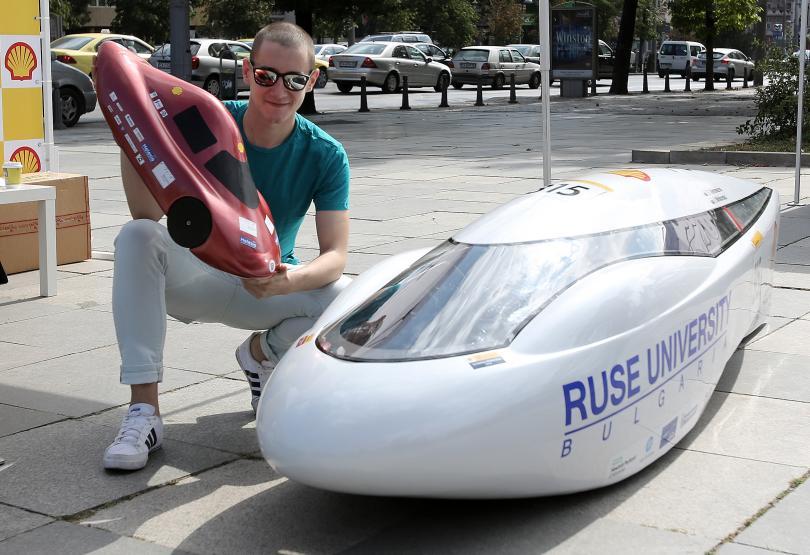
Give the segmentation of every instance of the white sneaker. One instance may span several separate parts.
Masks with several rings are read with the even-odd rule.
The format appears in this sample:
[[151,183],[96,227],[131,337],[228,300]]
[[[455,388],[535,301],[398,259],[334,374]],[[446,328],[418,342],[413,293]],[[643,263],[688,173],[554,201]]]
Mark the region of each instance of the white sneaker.
[[104,468],[115,469],[134,470],[143,468],[147,462],[149,453],[161,447],[163,434],[163,425],[161,417],[155,415],[155,409],[152,405],[144,403],[138,403],[130,406],[128,413],[124,416],[120,430],[114,441],[105,451],[103,459]]
[[255,415],[262,390],[272,374],[275,364],[268,360],[261,363],[255,360],[251,353],[250,346],[252,339],[260,333],[254,333],[236,349],[235,355],[238,363],[245,375],[250,387],[251,395],[251,405]]

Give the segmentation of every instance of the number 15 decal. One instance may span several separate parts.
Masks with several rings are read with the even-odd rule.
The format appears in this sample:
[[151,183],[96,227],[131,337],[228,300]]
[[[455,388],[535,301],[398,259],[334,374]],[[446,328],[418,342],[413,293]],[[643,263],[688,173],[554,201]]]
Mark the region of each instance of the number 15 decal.
[[587,180],[578,180],[574,183],[564,183],[545,189],[545,193],[551,193],[571,197],[583,194],[589,195],[600,194],[613,191],[611,188],[596,182]]

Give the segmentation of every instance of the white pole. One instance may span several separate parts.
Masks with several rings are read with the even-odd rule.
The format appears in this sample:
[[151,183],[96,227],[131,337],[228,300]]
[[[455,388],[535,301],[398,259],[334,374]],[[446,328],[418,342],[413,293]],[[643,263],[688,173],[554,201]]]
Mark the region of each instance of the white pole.
[[541,56],[540,60],[542,84],[541,93],[543,153],[543,186],[548,188],[551,184],[551,137],[550,114],[550,91],[551,71],[550,52],[551,48],[550,33],[550,0],[539,0],[538,37],[541,48]]
[[803,118],[803,104],[804,82],[806,54],[807,17],[808,5],[808,0],[802,0],[801,9],[801,28],[799,44],[799,72],[798,95],[797,126],[795,174],[795,182],[794,199],[793,204],[798,205],[800,197],[801,161],[802,132]]
[[40,0],[41,57],[42,71],[42,90],[44,106],[43,114],[44,120],[45,161],[43,165],[46,171],[55,171],[55,149],[53,123],[52,81],[51,66],[49,0]]

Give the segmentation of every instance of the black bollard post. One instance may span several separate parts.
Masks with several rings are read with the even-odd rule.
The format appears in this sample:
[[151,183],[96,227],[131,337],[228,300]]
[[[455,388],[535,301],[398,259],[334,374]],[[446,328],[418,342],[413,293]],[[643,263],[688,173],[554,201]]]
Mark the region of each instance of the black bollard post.
[[449,79],[445,76],[440,80],[441,92],[441,101],[439,107],[449,107],[447,93],[449,83]]
[[592,79],[591,82],[591,96],[595,96],[597,95],[596,80],[597,79]]
[[643,88],[642,93],[644,94],[649,94],[647,69],[646,60],[642,63],[643,81]]
[[59,87],[54,83],[52,90],[52,100],[53,124],[54,129],[66,129],[63,118],[63,109]]
[[367,101],[366,84],[366,76],[361,76],[360,80],[361,96],[361,100],[359,112],[369,112]]
[[743,88],[748,88],[748,73],[747,68],[744,68],[743,83]]
[[666,71],[665,76],[665,85],[664,92],[671,92],[670,90],[669,75],[669,71]]
[[402,76],[402,104],[400,108],[402,110],[410,110],[409,100],[408,93],[408,80],[407,76]]
[[732,88],[731,72],[731,68],[727,68],[726,77],[726,90],[731,90]]
[[691,65],[687,65],[686,67],[685,78],[686,82],[685,83],[684,91],[687,92],[691,92]]
[[477,106],[485,106],[483,99],[482,86],[482,80],[479,76],[477,83],[476,101],[474,105]]
[[508,103],[513,104],[518,103],[516,96],[515,83],[515,75],[513,72],[510,76],[510,97]]

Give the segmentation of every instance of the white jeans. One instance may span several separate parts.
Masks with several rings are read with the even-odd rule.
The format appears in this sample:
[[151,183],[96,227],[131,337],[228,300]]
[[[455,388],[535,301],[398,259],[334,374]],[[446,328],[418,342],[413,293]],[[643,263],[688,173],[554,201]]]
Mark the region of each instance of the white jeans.
[[243,287],[240,278],[210,267],[171,239],[165,226],[151,220],[137,219],[124,225],[115,241],[115,256],[112,306],[121,359],[121,384],[153,383],[162,381],[167,313],[184,322],[218,322],[232,327],[253,330],[268,330],[262,336],[262,349],[266,357],[276,363],[296,339],[311,327],[319,316],[351,279],[344,277],[320,289],[258,299],[249,294]]

